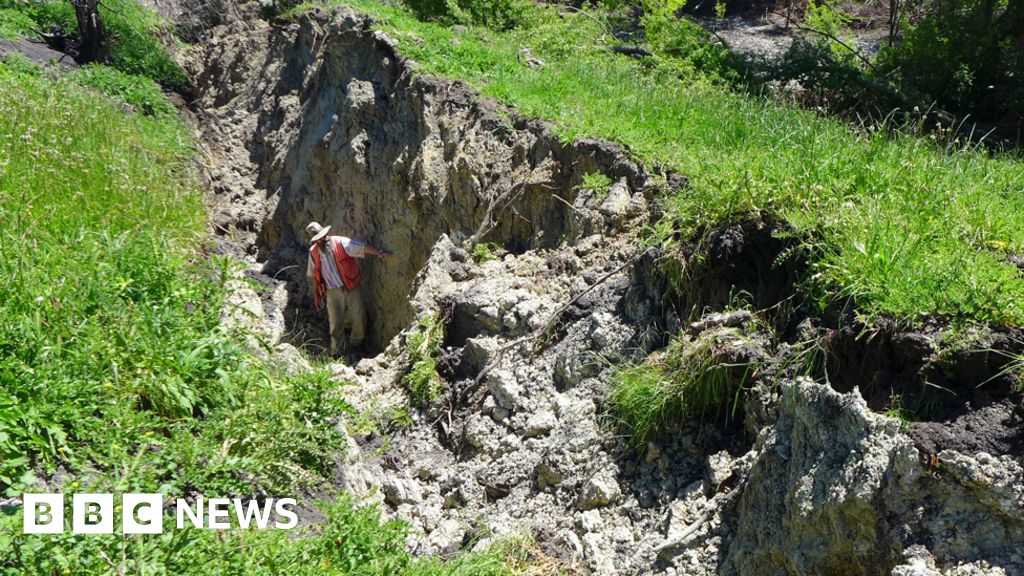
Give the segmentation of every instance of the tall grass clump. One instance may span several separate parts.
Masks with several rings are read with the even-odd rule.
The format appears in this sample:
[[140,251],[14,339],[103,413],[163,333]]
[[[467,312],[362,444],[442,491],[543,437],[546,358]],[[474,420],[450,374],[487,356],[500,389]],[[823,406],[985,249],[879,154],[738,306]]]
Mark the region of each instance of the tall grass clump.
[[154,81],[144,76],[127,74],[109,66],[94,64],[90,64],[72,72],[67,76],[73,81],[83,86],[90,87],[127,104],[144,114],[153,115],[175,115],[175,109]]
[[700,335],[694,339],[683,335],[674,339],[665,350],[655,353],[643,363],[624,366],[613,375],[609,404],[610,414],[621,430],[628,434],[632,442],[642,446],[649,440],[661,438],[689,422],[734,417],[740,405],[743,390],[751,381],[756,365],[751,359],[737,361],[729,352],[743,346],[746,339],[737,330],[729,329]]
[[[960,322],[1024,324],[1024,283],[1006,255],[1024,254],[1024,165],[1018,156],[987,153],[950,139],[915,136],[915,127],[882,124],[859,127],[778,101],[729,91],[696,59],[688,77],[684,65],[652,66],[609,53],[606,15],[596,10],[584,15],[539,6],[531,26],[502,33],[479,26],[460,30],[418,20],[409,12],[371,0],[348,0],[349,4],[381,17],[380,27],[399,40],[399,49],[420,63],[420,72],[465,80],[486,95],[514,104],[519,113],[551,121],[561,139],[602,138],[624,143],[641,159],[689,175],[691,185],[664,198],[666,220],[661,227],[685,242],[698,230],[756,211],[784,218],[800,237],[809,239],[810,266],[805,284],[812,301],[825,306],[837,300],[852,301],[865,316],[893,316],[914,322],[936,316]],[[665,46],[661,59],[698,53],[686,43]],[[523,64],[519,54],[525,48],[544,64],[534,69]]]
[[89,450],[95,437],[108,434],[102,414],[113,412],[119,402],[137,402],[170,415],[204,411],[217,397],[207,386],[216,364],[231,364],[231,353],[209,348],[209,355],[224,355],[211,362],[201,362],[203,343],[217,324],[219,287],[214,283],[194,281],[210,272],[201,265],[189,266],[185,246],[194,242],[203,222],[202,203],[185,170],[192,145],[182,125],[124,114],[69,82],[56,82],[0,67],[0,240],[0,440],[0,486],[35,464],[51,468],[71,450]]

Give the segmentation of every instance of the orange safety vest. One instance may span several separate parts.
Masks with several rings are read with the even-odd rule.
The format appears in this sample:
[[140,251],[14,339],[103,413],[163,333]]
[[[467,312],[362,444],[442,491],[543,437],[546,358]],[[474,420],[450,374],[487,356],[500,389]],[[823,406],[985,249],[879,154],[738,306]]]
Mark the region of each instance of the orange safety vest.
[[[336,264],[339,274],[346,289],[352,291],[359,287],[362,281],[362,275],[359,267],[354,258],[348,255],[339,241],[331,240]],[[326,294],[326,286],[321,273],[321,264],[318,244],[314,244],[310,249],[313,265],[316,294],[318,300]]]

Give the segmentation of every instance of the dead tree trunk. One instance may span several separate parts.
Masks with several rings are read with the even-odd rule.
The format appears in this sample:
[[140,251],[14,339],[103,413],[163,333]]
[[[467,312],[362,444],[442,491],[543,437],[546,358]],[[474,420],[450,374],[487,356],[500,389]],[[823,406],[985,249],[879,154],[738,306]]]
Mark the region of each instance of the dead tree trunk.
[[889,8],[888,37],[889,45],[891,46],[895,45],[897,36],[899,32],[902,4],[903,4],[901,0],[889,0]]
[[105,60],[106,40],[105,32],[98,9],[98,0],[71,0],[79,27],[80,39],[77,61],[81,64]]

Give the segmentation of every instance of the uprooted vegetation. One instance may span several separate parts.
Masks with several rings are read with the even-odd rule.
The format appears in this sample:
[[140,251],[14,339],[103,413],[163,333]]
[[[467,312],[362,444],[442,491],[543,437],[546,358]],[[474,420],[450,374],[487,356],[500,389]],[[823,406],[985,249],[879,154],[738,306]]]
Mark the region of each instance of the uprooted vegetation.
[[426,406],[440,398],[444,390],[444,383],[438,373],[436,356],[444,338],[444,326],[441,322],[438,313],[426,315],[420,319],[415,328],[408,336],[404,349],[408,363],[408,368],[401,380],[402,385],[407,388],[412,402],[420,406]]

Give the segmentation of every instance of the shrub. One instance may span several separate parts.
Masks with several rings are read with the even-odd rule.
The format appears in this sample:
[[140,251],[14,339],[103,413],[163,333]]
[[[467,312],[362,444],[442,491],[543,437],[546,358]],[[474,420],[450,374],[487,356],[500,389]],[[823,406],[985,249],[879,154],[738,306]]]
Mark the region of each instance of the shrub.
[[496,30],[509,30],[527,24],[531,7],[528,0],[404,0],[410,9],[422,20],[435,21],[451,24],[477,24]]
[[27,15],[17,10],[4,8],[0,8],[0,37],[14,39],[24,35],[30,34],[35,26],[34,21]]
[[882,51],[878,60],[881,71],[895,76],[903,89],[928,103],[937,102],[940,107],[959,115],[970,114],[973,119],[994,120],[1009,117],[1015,121],[1018,129],[1024,126],[1024,78],[1020,66],[1024,58],[1024,44],[1019,40],[1024,34],[1024,17],[1014,13],[1014,2],[977,2],[973,0],[935,0],[928,5],[925,17],[915,26],[909,28],[901,42]]
[[645,0],[642,21],[648,43],[655,54],[659,68],[686,79],[694,79],[703,75],[713,82],[732,84],[740,82],[745,76],[744,68],[740,60],[725,46],[715,41],[714,37],[700,25],[685,18],[675,16],[682,3],[676,0]]
[[482,242],[473,247],[472,258],[477,264],[498,259],[505,251],[500,244],[488,242]]
[[[762,80],[766,82],[773,81],[784,84],[794,80],[801,85],[800,99],[803,104],[810,106],[820,106],[832,112],[847,112],[852,110],[873,111],[880,109],[888,111],[892,108],[879,102],[879,95],[867,92],[864,85],[864,74],[848,52],[844,55],[831,42],[796,39],[778,61],[765,63],[759,68]],[[884,86],[878,85],[879,90],[884,90]]]
[[402,383],[408,390],[413,403],[422,406],[428,405],[440,397],[444,389],[444,383],[438,374],[435,356],[444,339],[444,328],[440,321],[438,313],[424,316],[419,322],[416,330],[409,335],[405,347],[409,365],[408,372],[402,377]]
[[854,55],[847,46],[851,46],[851,42],[846,42],[849,38],[848,27],[854,18],[840,7],[838,0],[823,0],[819,2],[809,0],[805,9],[804,18],[806,26],[828,36],[815,36],[815,41],[829,48],[833,54],[833,59],[840,63],[854,64]]

